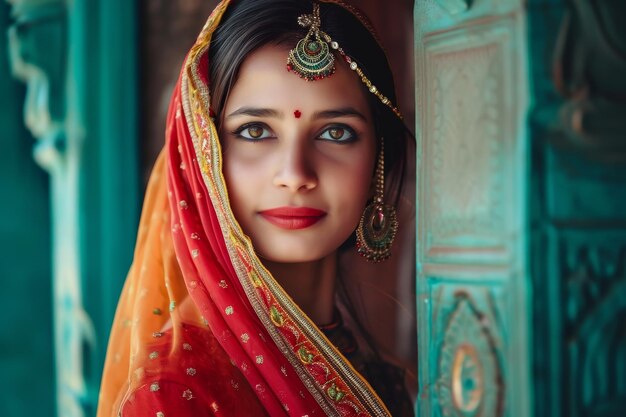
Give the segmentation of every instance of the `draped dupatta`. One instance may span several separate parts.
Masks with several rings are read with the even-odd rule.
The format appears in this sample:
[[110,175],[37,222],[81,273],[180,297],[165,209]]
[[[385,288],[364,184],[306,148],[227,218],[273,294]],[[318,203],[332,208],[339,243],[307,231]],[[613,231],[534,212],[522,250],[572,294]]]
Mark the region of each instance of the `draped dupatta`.
[[259,260],[248,237],[243,233],[232,212],[222,171],[222,155],[217,131],[209,110],[208,51],[212,35],[229,3],[224,0],[213,12],[187,57],[173,95],[167,121],[166,144],[154,168],[147,190],[133,263],[119,303],[111,335],[101,390],[98,416],[238,415],[303,416],[385,416],[390,414],[372,388],[289,297]]

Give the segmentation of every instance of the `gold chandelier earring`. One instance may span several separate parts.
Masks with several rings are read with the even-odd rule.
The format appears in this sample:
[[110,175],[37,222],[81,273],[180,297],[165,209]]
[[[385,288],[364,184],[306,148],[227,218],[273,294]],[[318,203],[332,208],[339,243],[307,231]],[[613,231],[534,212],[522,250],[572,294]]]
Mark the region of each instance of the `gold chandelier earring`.
[[357,240],[356,244],[358,253],[369,261],[374,262],[380,262],[388,259],[391,255],[391,246],[396,235],[398,227],[398,223],[395,208],[383,202],[384,186],[384,139],[381,139],[381,146],[375,174],[375,194],[373,199],[366,207],[362,215],[356,232]]

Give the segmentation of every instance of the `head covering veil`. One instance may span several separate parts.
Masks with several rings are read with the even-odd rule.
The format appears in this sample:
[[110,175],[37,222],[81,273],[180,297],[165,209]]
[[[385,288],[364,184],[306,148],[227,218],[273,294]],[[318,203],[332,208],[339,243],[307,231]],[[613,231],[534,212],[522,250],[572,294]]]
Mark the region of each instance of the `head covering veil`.
[[[232,212],[223,175],[220,142],[209,108],[208,52],[211,37],[230,2],[224,0],[213,11],[186,59],[172,97],[167,119],[166,144],[156,163],[148,185],[133,262],[119,302],[110,338],[99,401],[98,417],[119,416],[264,416],[389,416],[388,410],[371,387],[288,296],[259,260],[248,237],[243,233]],[[358,282],[347,280],[347,287],[358,288]]]

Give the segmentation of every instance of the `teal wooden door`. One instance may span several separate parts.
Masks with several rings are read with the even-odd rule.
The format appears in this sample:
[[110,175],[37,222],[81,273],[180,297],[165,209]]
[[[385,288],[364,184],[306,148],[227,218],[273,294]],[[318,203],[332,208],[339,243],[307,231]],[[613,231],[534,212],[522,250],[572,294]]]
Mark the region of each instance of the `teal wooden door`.
[[[86,417],[95,415],[101,374],[111,322],[119,293],[131,260],[140,203],[138,173],[137,39],[135,3],[123,0],[82,0],[71,2],[60,0],[10,0],[12,20],[7,43],[13,75],[26,84],[26,99],[10,103],[13,109],[23,109],[23,121],[35,139],[33,158],[49,176],[49,200],[44,206],[51,220],[52,247],[48,256],[52,258],[52,269],[46,278],[52,287],[51,311],[35,311],[35,315],[53,316],[55,383],[41,379],[47,374],[35,368],[23,372],[32,384],[56,392],[57,415],[65,417]],[[33,204],[43,198],[48,199],[48,194],[34,196],[35,189],[29,191]],[[21,300],[24,309],[37,308]],[[28,408],[23,408],[20,415],[28,415]],[[53,410],[46,410],[45,415],[51,415]],[[11,121],[17,125],[21,118]],[[31,221],[28,228],[38,224]]]
[[626,14],[626,1],[562,0],[532,0],[528,3],[529,51],[532,64],[532,91],[534,102],[529,115],[531,159],[529,204],[531,261],[534,291],[533,304],[533,359],[534,408],[536,417],[626,417],[626,76],[626,28],[623,19]]
[[417,126],[418,142],[418,289],[420,392],[417,408],[420,416],[626,417],[626,150],[626,32],[622,21],[626,8],[622,1],[562,0],[421,0],[415,2]]
[[525,121],[528,104],[526,61],[525,11],[521,0],[421,0],[415,2],[415,37],[418,159],[417,224],[419,376],[420,389],[417,407],[420,416],[483,417],[507,416],[522,417],[531,415],[529,370],[530,320],[528,304],[530,289],[526,255],[525,220],[527,148]]

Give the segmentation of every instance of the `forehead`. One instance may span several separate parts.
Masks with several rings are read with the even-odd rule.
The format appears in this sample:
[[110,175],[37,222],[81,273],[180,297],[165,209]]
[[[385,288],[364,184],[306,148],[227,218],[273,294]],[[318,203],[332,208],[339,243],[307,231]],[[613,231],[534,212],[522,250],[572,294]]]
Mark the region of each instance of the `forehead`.
[[249,55],[244,61],[241,67],[236,81],[226,103],[226,109],[233,109],[244,105],[269,107],[288,111],[294,108],[311,111],[332,108],[352,107],[366,115],[370,114],[366,93],[358,78],[341,59],[335,58],[336,72],[329,77],[315,81],[307,81],[288,71],[286,66],[289,48],[282,46],[266,45]]

